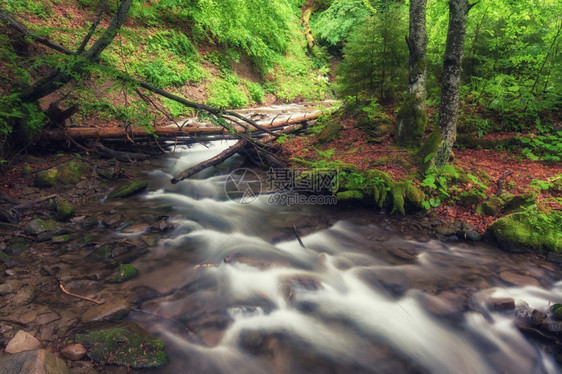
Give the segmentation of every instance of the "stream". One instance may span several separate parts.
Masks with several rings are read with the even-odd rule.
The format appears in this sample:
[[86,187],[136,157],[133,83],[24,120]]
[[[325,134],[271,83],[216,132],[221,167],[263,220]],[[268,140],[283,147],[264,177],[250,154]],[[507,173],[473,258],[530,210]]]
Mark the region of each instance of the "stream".
[[206,170],[174,186],[168,182],[173,175],[220,152],[233,143],[224,141],[182,148],[177,159],[169,159],[151,173],[152,190],[134,206],[123,206],[123,212],[158,212],[169,217],[175,228],[132,264],[141,271],[139,276],[118,286],[127,290],[145,313],[131,312],[128,317],[165,342],[170,361],[166,366],[149,372],[160,373],[555,373],[561,369],[538,341],[529,339],[519,331],[512,307],[502,308],[503,303],[512,299],[518,313],[536,309],[546,310],[551,303],[562,302],[562,284],[559,271],[541,257],[527,254],[509,254],[482,243],[441,242],[414,228],[408,230],[408,222],[381,214],[372,207],[337,205],[275,204],[268,193],[253,197],[250,202],[232,197],[225,185],[248,187],[248,175],[257,176],[265,183],[264,171],[232,172],[243,164],[237,155],[220,167]]

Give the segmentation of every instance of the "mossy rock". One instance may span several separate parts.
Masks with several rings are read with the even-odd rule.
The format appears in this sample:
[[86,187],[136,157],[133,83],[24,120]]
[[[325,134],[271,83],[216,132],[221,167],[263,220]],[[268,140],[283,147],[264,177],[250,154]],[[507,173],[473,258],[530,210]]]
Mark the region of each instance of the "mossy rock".
[[480,138],[473,134],[457,134],[456,140],[455,144],[460,147],[471,149],[492,149],[500,147],[505,148],[513,146],[517,146],[522,145],[520,141],[514,137],[510,138],[498,139],[484,139]]
[[520,213],[512,213],[495,221],[493,224],[488,227],[487,235],[503,249],[513,252],[520,252],[526,250],[542,251],[562,253],[562,236],[558,229],[553,227],[548,227],[538,228],[530,221],[528,217]]
[[0,263],[10,263],[12,261],[12,257],[3,252],[0,252]]
[[161,340],[150,337],[147,333],[135,324],[128,323],[119,325],[118,327],[101,329],[87,333],[77,335],[75,340],[83,344],[88,351],[87,355],[92,361],[103,363],[121,365],[127,365],[136,369],[158,367],[166,364],[168,358],[166,353],[164,344]]
[[115,247],[111,244],[104,244],[93,252],[93,257],[100,259],[106,259],[110,257],[114,248]]
[[139,274],[139,271],[133,265],[129,264],[122,264],[117,267],[112,275],[108,280],[108,282],[113,283],[122,283],[128,280],[133,278]]
[[508,213],[514,212],[515,211],[520,210],[521,207],[528,205],[534,202],[534,198],[533,196],[529,194],[524,194],[526,195],[517,195],[507,199],[503,206],[503,210]]
[[11,254],[15,255],[23,252],[27,250],[31,247],[32,242],[28,240],[23,238],[13,238],[8,240],[8,250]]
[[45,220],[36,218],[38,219],[34,219],[27,224],[25,228],[26,232],[32,235],[38,235],[44,232],[51,231],[57,231],[61,228],[60,224],[52,220]]
[[73,160],[62,164],[57,167],[42,171],[37,173],[34,179],[34,185],[41,187],[52,187],[61,184],[72,185],[78,183],[82,177],[90,168],[87,163],[77,160]]
[[486,201],[477,206],[476,211],[477,214],[485,215],[490,216],[495,216],[498,212],[500,208],[501,205],[499,201],[498,201],[494,199],[492,200]]
[[54,243],[65,243],[71,240],[71,236],[67,234],[62,235],[53,236],[50,240]]
[[433,130],[430,135],[426,140],[416,155],[416,159],[422,174],[426,172],[433,164],[433,159],[434,155],[438,152],[439,148],[442,146],[443,140],[440,129],[437,125]]
[[361,200],[365,197],[364,196],[360,191],[354,190],[349,190],[345,191],[339,192],[336,195],[338,201],[349,200]]
[[73,214],[75,209],[74,208],[70,203],[64,200],[58,200],[56,205],[56,209],[55,218],[60,221],[65,221],[69,219],[72,215]]
[[556,320],[557,321],[562,321],[562,304],[558,303],[552,305],[550,309],[552,313],[552,319]]
[[127,197],[140,192],[144,190],[148,187],[148,181],[132,181],[134,182],[127,183],[117,187],[112,192],[108,194],[107,199],[111,199],[122,198]]
[[38,187],[52,187],[56,185],[57,183],[57,178],[58,172],[56,168],[52,168],[50,169],[38,172],[35,176],[34,181],[34,185]]

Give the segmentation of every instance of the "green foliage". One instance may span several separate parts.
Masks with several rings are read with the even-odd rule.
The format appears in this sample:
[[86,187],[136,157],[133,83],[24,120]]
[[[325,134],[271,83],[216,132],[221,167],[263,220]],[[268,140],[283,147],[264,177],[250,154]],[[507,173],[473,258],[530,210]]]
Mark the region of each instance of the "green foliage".
[[553,128],[548,131],[544,131],[536,136],[532,134],[527,137],[520,137],[519,140],[523,143],[522,154],[532,160],[536,160],[558,162],[562,161],[562,130],[555,131]]
[[241,108],[246,106],[250,103],[245,93],[240,88],[240,86],[236,80],[231,78],[235,77],[231,75],[225,79],[217,79],[212,82],[209,87],[209,94],[207,102],[210,105],[219,108]]
[[338,92],[342,95],[389,98],[395,97],[396,93],[405,86],[407,71],[407,59],[408,53],[406,45],[402,42],[403,35],[407,34],[407,25],[405,7],[396,2],[386,6],[373,18],[369,17],[365,19],[350,33],[348,42],[343,49],[344,57],[338,68]]
[[32,15],[45,20],[52,16],[53,12],[50,2],[37,1],[29,0],[13,0],[11,1],[2,1],[1,5],[5,9],[14,14],[25,14]]
[[341,47],[342,43],[346,40],[351,32],[358,27],[369,14],[368,10],[365,6],[362,0],[340,0],[338,1],[332,1],[330,6],[323,12],[313,14],[310,24],[313,31],[317,39],[329,46],[337,46]]
[[[194,109],[188,107],[176,101],[165,98],[162,98],[162,102],[169,115],[173,118],[177,118],[186,117],[193,115]],[[182,95],[175,94],[181,97]]]
[[260,104],[264,102],[265,91],[261,86],[259,83],[255,82],[245,81],[245,84],[252,102]]
[[150,50],[157,51],[165,50],[174,54],[180,58],[190,60],[197,57],[198,53],[195,47],[185,34],[170,30],[165,30],[161,31],[158,31],[148,38],[148,46]]

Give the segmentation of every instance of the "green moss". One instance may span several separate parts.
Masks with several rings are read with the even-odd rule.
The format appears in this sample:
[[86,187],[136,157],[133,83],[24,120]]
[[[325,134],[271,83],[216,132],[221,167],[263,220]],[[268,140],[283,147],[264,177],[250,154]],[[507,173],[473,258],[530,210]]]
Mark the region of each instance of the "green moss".
[[[538,224],[528,216],[520,213],[513,213],[499,219],[489,226],[488,232],[502,248],[509,250],[523,248],[539,251],[550,251],[558,253],[562,252],[562,234],[557,226],[544,223]],[[553,212],[552,214],[561,214]]]
[[29,234],[36,235],[49,231],[55,231],[61,229],[60,224],[52,220],[34,219],[27,224],[25,229]]
[[71,217],[74,212],[74,208],[71,204],[66,201],[62,200],[58,200],[57,203],[56,208],[56,212],[55,216],[57,220],[61,221],[65,221]]
[[34,179],[34,185],[38,187],[52,187],[56,185],[58,172],[56,168],[50,168],[52,169],[45,170],[37,173]]
[[116,268],[115,273],[113,278],[116,283],[121,283],[126,281],[138,275],[140,273],[139,272],[133,265],[129,264],[121,264]]
[[485,215],[490,216],[495,216],[498,212],[500,208],[501,204],[501,202],[496,199],[492,199],[487,201],[486,201],[477,206],[476,211],[477,214]]
[[89,168],[87,164],[81,161],[77,160],[72,160],[72,161],[62,164],[58,167],[57,182],[64,184],[75,184],[79,182],[82,176],[86,173]]
[[505,204],[504,202],[503,210],[508,213],[513,212],[518,210],[522,207],[526,205],[533,204],[534,200],[533,196],[530,194],[527,194],[523,195],[517,195],[510,198],[506,200]]
[[552,305],[550,309],[552,313],[552,319],[556,320],[557,321],[562,321],[562,304],[558,303]]
[[158,367],[164,365],[167,361],[167,355],[164,350],[165,346],[161,340],[152,338],[148,336],[140,331],[134,331],[130,326],[106,329],[91,332],[87,334],[80,334],[76,336],[76,340],[84,345],[88,351],[87,355],[92,361],[112,364],[123,365],[127,365],[134,368],[145,368]]
[[134,181],[129,183],[122,185],[116,188],[109,194],[108,193],[107,199],[124,198],[132,195],[146,189],[148,185],[148,181]]
[[9,252],[14,255],[25,251],[31,247],[31,243],[29,240],[22,238],[11,238],[13,239],[9,239],[7,243]]
[[338,201],[343,200],[360,200],[364,198],[364,194],[359,191],[355,190],[349,190],[345,191],[339,192],[336,195]]
[[421,208],[421,204],[425,199],[425,194],[422,190],[410,183],[409,183],[407,188],[406,191],[406,202],[410,204],[414,207],[417,208]]
[[395,140],[398,146],[409,148],[418,147],[421,143],[422,137],[425,131],[427,120],[427,116],[424,110],[419,110],[421,97],[408,97],[401,107],[397,115],[395,136]]
[[441,146],[443,142],[443,140],[440,129],[436,126],[430,135],[417,153],[416,158],[418,161],[419,167],[421,172],[424,173],[432,166],[433,162],[433,158],[436,154]]

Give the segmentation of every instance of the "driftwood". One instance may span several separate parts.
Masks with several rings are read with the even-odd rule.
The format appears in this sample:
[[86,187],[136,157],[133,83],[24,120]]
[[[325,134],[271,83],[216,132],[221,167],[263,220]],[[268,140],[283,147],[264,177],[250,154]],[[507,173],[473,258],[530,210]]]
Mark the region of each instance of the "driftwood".
[[59,287],[63,293],[64,293],[70,296],[84,300],[92,302],[99,305],[103,304],[103,302],[98,301],[94,299],[79,295],[70,292],[66,290],[60,278],[52,271],[46,267],[41,265],[41,269],[46,273],[52,277],[59,283]]

